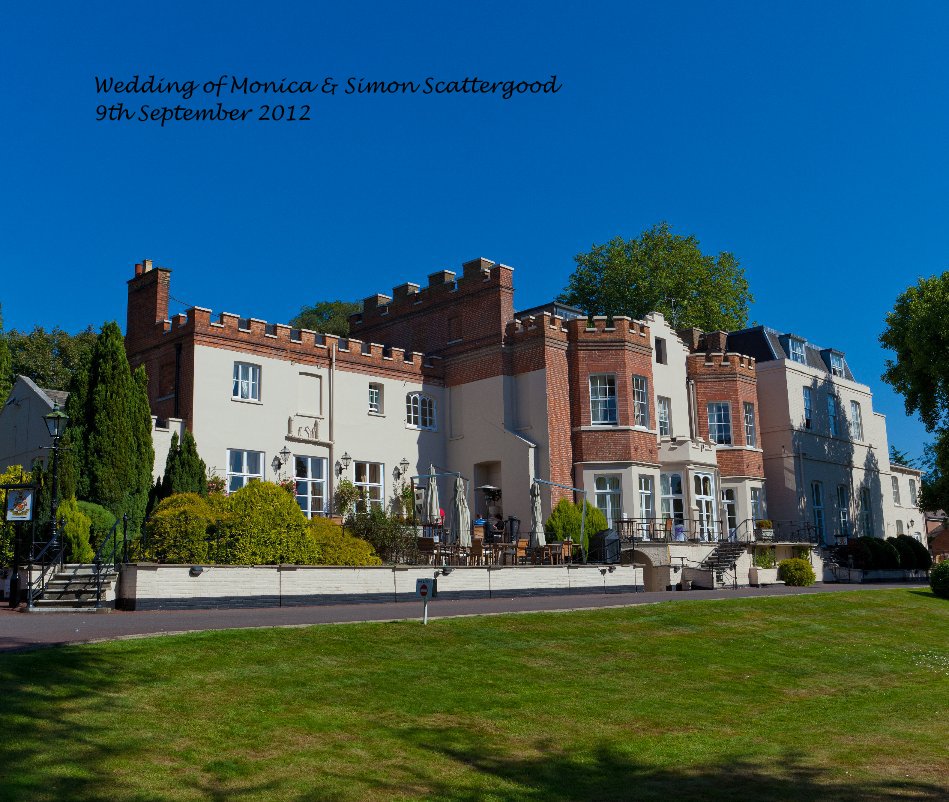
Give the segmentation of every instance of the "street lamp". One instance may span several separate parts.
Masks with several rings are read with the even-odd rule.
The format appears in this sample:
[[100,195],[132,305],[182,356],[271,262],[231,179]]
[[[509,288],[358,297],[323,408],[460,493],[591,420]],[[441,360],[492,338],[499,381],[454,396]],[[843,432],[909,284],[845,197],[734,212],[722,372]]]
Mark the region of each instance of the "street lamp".
[[59,503],[58,490],[58,463],[59,441],[63,435],[69,420],[68,416],[58,408],[58,404],[54,404],[53,411],[44,416],[48,431],[53,441],[52,449],[53,455],[53,478],[51,508],[51,542],[55,544],[57,537],[57,515]]

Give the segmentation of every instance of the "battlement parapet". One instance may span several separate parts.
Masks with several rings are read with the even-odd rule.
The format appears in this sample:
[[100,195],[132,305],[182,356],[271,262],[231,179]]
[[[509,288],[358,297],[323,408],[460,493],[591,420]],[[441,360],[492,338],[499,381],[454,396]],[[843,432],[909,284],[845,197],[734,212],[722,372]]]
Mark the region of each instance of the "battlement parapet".
[[687,356],[688,373],[743,374],[754,377],[756,371],[755,367],[756,361],[753,357],[735,352],[709,352],[705,353],[694,353]]
[[621,339],[638,344],[649,344],[650,328],[644,321],[634,320],[627,316],[615,316],[611,318],[604,316],[594,316],[587,318],[575,318],[566,322],[571,341],[591,341],[595,339]]
[[463,263],[461,275],[449,270],[441,270],[429,274],[426,287],[409,281],[394,287],[391,295],[377,294],[363,299],[361,312],[350,316],[351,329],[355,332],[362,326],[377,322],[384,318],[398,317],[404,314],[416,314],[451,297],[455,300],[482,290],[486,287],[513,289],[513,268],[502,264],[497,264],[485,258],[480,258]]

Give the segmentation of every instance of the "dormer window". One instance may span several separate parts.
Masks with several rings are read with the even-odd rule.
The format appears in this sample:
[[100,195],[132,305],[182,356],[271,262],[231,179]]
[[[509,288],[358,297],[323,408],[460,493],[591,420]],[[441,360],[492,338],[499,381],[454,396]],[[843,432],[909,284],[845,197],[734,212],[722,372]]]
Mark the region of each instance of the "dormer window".
[[802,364],[806,364],[805,350],[803,341],[792,337],[793,338],[789,338],[789,355],[791,360]]
[[842,356],[838,354],[830,353],[830,366],[832,375],[842,377],[845,375],[844,368],[844,361]]

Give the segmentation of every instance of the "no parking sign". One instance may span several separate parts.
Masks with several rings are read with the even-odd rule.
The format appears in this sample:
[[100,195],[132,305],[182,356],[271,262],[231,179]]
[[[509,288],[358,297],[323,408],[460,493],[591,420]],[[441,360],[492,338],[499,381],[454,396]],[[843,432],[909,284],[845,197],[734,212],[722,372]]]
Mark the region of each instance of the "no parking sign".
[[416,597],[423,599],[423,624],[427,624],[428,613],[427,612],[428,600],[436,595],[436,579],[421,578],[416,580]]

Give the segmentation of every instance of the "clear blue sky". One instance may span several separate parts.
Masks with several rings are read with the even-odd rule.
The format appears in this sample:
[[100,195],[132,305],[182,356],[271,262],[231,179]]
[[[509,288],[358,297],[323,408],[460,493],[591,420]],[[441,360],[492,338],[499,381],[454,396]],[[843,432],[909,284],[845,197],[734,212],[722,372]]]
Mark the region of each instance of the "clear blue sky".
[[[142,257],[172,268],[174,297],[193,304],[283,323],[305,303],[328,298],[358,299],[481,255],[515,267],[518,307],[546,302],[565,285],[576,253],[618,235],[631,237],[664,218],[679,232],[696,234],[707,251],[731,250],[745,267],[756,298],[751,319],[845,351],[856,375],[875,389],[875,407],[888,415],[891,441],[917,455],[926,434],[879,379],[885,355],[876,342],[894,298],[917,279],[949,268],[949,90],[949,7],[944,3],[688,3],[507,3],[83,3],[7,4],[0,17],[3,177],[0,223],[1,299],[6,328],[60,325],[69,331],[115,318],[124,324],[125,280]],[[315,96],[309,123],[96,123],[95,75],[127,79],[135,74],[202,82],[228,73],[256,80],[365,78],[375,80],[545,79],[554,72],[564,87],[557,95],[504,100],[491,96]],[[125,106],[175,104],[177,97],[130,95]],[[225,96],[227,107],[253,107],[268,99]]]

